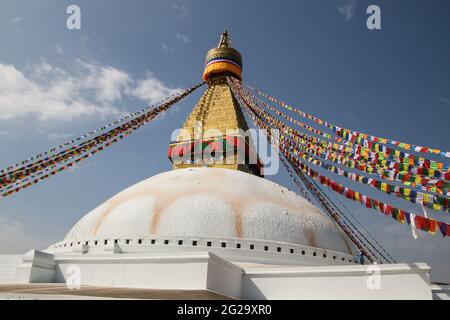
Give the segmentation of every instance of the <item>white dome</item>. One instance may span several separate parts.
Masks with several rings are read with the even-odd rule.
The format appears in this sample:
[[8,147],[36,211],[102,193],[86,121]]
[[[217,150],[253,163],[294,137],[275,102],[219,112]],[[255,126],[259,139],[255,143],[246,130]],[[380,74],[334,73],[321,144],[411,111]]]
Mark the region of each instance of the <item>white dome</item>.
[[344,233],[337,229],[330,219],[303,198],[283,187],[268,180],[235,170],[212,168],[190,168],[171,171],[159,174],[132,186],[117,194],[83,217],[66,236],[65,241],[79,241],[87,239],[113,239],[119,237],[148,237],[153,235],[219,237],[277,241],[321,248],[354,254],[354,246]]

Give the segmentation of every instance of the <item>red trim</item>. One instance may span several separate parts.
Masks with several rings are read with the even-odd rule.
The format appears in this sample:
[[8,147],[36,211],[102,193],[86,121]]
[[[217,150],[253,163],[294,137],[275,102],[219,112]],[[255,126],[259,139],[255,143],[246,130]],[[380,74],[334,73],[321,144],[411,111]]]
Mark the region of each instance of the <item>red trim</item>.
[[[250,147],[250,146],[244,136],[221,136],[221,141],[216,138],[204,140],[193,141],[193,140],[176,144],[176,143],[169,146],[168,151],[168,156],[173,164],[172,158],[176,155],[180,157],[190,152],[193,155],[195,155],[195,144],[199,142],[203,144],[203,143],[207,142],[210,149],[210,151],[219,152],[226,152],[223,149],[223,140],[234,147],[233,150],[235,153],[244,151],[245,157],[248,158],[256,158],[257,163],[255,164],[260,174],[262,174],[263,165],[254,149]],[[202,154],[204,150],[202,147]],[[243,139],[245,141],[243,144]]]

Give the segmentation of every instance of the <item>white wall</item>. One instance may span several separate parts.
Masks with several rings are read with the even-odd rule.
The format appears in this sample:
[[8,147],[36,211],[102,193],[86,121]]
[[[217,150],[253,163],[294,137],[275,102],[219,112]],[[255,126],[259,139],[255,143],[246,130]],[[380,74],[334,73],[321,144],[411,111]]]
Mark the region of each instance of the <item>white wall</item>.
[[42,251],[35,250],[31,250],[21,257],[21,262],[18,266],[16,270],[16,274],[15,283],[49,283],[54,282],[55,276],[56,265],[53,255]]
[[56,278],[56,282],[66,282],[73,273],[73,266],[79,267],[81,284],[84,285],[93,285],[123,287],[164,289],[205,289],[206,285],[207,265],[209,257],[206,253],[198,253],[191,255],[184,253],[171,256],[159,256],[115,254],[84,257],[64,257],[56,259],[58,264]]
[[17,267],[22,261],[22,255],[0,255],[0,282],[1,284],[5,284],[14,283],[16,275],[16,271]]
[[[100,253],[81,254],[75,251],[71,254],[67,253],[54,255],[38,251],[31,251],[23,256],[0,256],[0,270],[8,270],[0,279],[0,283],[11,283],[14,266],[18,265],[15,283],[35,283],[68,282],[73,284],[73,267],[79,271],[79,281],[81,285],[89,285],[142,288],[190,290],[194,289],[209,290],[234,298],[253,299],[431,299],[432,295],[429,278],[430,268],[425,264],[395,264],[374,266],[370,265],[314,266],[258,265],[248,264],[242,268],[231,262],[210,252],[186,252],[124,253],[119,250],[111,250]],[[444,297],[448,292],[448,288],[436,288],[435,292]]]
[[241,298],[242,294],[242,284],[243,270],[239,267],[234,264],[227,261],[215,255],[211,255],[211,258],[208,265],[207,284],[207,289],[213,291],[217,292],[230,297],[237,298]]
[[302,267],[282,268],[270,268],[255,270],[245,270],[245,275],[243,280],[242,297],[246,299],[357,299],[432,299],[429,278],[430,268],[424,264],[396,264],[394,265],[379,265],[379,288],[375,285],[377,281],[377,273],[372,271],[368,273],[367,266]]
[[221,294],[240,299],[241,293],[241,287],[242,269],[231,263],[211,253],[205,252],[185,252],[183,253],[173,253],[169,255],[149,255],[113,254],[91,255],[87,256],[75,255],[71,257],[67,256],[56,258],[57,265],[56,282],[71,282],[69,278],[74,275],[73,266],[79,269],[80,285],[89,285],[160,289],[189,290],[211,290]]

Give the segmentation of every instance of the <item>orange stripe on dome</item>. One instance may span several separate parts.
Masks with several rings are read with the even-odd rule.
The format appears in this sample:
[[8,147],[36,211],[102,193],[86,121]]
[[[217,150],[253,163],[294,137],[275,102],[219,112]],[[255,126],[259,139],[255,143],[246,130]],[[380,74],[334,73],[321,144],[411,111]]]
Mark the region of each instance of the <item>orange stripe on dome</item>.
[[209,77],[211,74],[215,73],[230,72],[234,74],[240,78],[238,79],[242,79],[242,71],[240,68],[233,64],[229,62],[223,61],[220,61],[209,64],[205,69],[203,75],[203,80],[206,81]]

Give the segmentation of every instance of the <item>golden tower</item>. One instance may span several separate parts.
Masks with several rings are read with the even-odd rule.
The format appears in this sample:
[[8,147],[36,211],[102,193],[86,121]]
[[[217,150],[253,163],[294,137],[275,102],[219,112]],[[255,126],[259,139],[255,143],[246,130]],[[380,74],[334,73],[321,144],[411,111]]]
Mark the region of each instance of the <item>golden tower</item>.
[[248,132],[248,126],[241,109],[228,84],[226,77],[234,77],[242,81],[242,58],[240,53],[232,47],[230,37],[226,29],[221,36],[218,46],[208,51],[206,57],[203,79],[209,86],[186,120],[176,140],[171,142],[169,149],[169,157],[173,164],[173,169],[192,167],[199,167],[203,166],[238,170],[257,175],[262,176],[262,166],[253,146],[252,140]]

